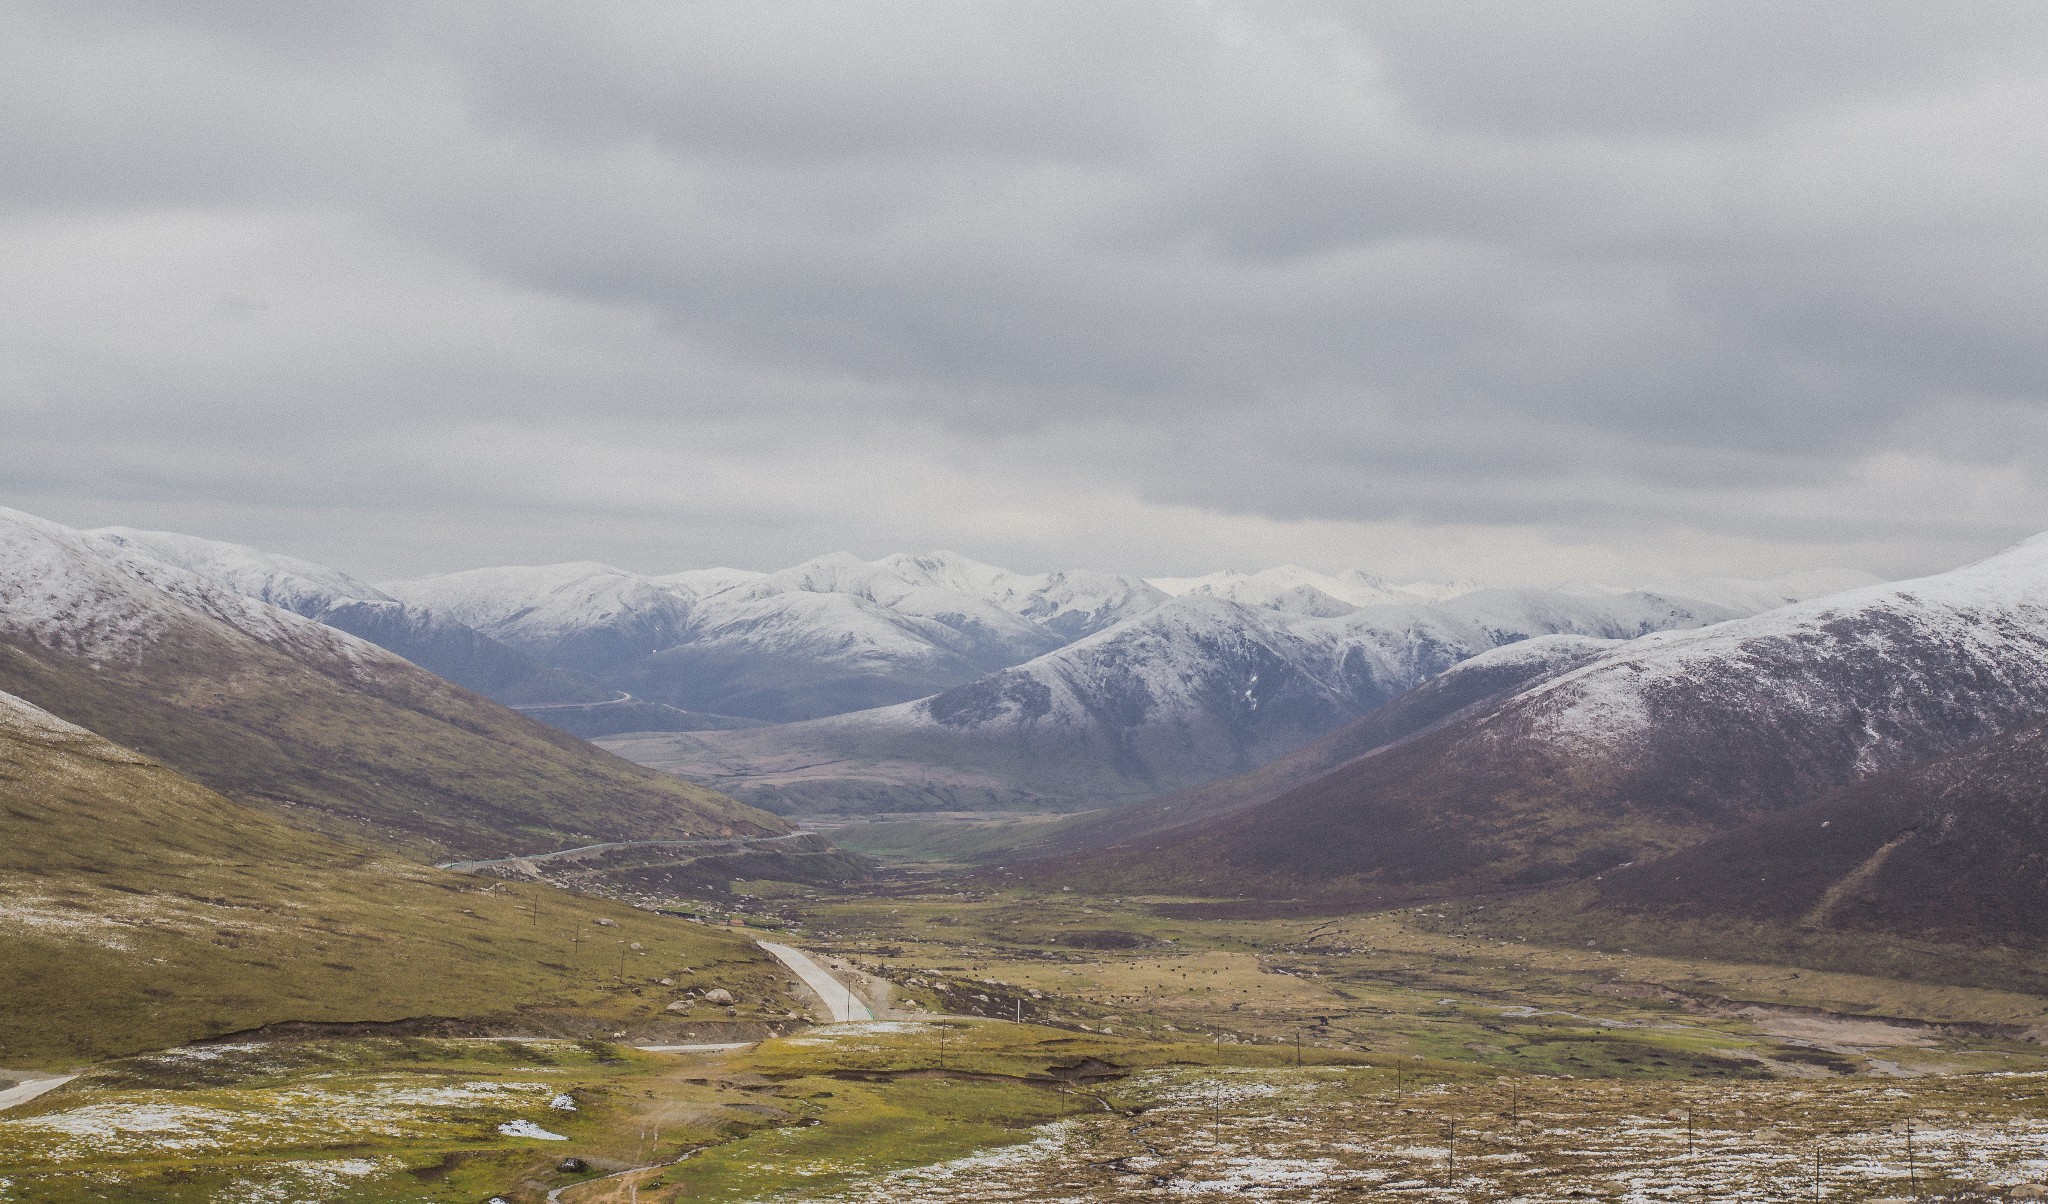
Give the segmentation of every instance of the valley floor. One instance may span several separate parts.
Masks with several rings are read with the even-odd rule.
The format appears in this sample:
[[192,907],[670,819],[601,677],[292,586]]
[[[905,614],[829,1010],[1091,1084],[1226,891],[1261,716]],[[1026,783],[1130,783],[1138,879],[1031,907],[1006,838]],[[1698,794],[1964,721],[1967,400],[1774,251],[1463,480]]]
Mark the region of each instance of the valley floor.
[[[107,1062],[0,1119],[0,1200],[661,1202],[666,1201],[1109,1201],[1221,1196],[1273,1200],[1824,1200],[2020,1198],[2048,1178],[2048,1000],[2028,993],[1514,940],[1428,909],[1366,916],[1241,919],[1205,900],[1104,898],[904,879],[840,894],[789,883],[740,883],[739,907],[786,934],[890,1020],[823,1025],[737,1048],[633,1049],[634,1038],[583,1041],[372,1038],[204,1046]],[[708,912],[732,900],[673,899],[677,910]]]

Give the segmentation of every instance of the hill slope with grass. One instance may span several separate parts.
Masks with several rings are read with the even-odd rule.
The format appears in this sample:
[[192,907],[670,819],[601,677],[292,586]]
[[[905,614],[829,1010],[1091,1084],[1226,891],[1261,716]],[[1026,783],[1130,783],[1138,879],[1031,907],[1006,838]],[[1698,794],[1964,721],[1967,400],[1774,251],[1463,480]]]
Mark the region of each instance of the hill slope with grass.
[[1799,808],[1769,817],[1669,856],[1603,874],[1597,897],[1604,908],[1688,917],[1733,917],[1819,928],[1944,938],[1992,935],[2003,939],[2048,940],[2048,719],[2041,719],[1926,763],[1864,779]]
[[538,851],[591,840],[758,834],[783,830],[777,821],[709,790],[643,769],[462,689],[368,642],[213,584],[183,569],[18,512],[0,510],[0,688],[130,747],[235,800],[271,808],[306,825],[373,838],[434,857]]
[[707,928],[537,886],[496,883],[439,871],[354,843],[309,833],[207,789],[161,764],[6,694],[0,694],[0,989],[0,1066],[59,1065],[284,1022],[397,1022],[420,1018],[569,1023],[578,1015],[609,1026],[657,1013],[666,1000],[637,997],[613,979],[623,963],[631,987],[690,966],[755,999],[775,989],[780,977],[750,945]]
[[1058,868],[1122,883],[1227,890],[1376,894],[1498,888],[1582,878],[1619,864],[1659,856],[1816,800],[1859,780],[1927,761],[2022,726],[2048,711],[2048,536],[1977,564],[1933,577],[1854,591],[1691,632],[1668,632],[1641,638],[1433,731],[1349,763],[1274,800],[1192,830],[1108,854],[1086,855]]

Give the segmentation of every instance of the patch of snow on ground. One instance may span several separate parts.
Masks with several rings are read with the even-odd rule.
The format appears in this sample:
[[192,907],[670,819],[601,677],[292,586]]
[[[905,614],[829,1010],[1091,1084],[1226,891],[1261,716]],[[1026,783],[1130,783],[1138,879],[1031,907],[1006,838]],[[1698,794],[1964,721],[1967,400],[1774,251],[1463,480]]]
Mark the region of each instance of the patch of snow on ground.
[[525,1119],[519,1119],[502,1123],[497,1126],[497,1132],[505,1136],[555,1141],[568,1141],[566,1136],[554,1133],[542,1128],[533,1122]]

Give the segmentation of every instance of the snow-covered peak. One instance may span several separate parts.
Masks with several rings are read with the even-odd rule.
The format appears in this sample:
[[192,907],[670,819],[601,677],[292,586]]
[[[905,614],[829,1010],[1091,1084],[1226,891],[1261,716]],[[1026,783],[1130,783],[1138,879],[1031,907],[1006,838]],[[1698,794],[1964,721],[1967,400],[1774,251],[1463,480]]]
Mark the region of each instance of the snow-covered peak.
[[2048,702],[2048,663],[2048,537],[2036,537],[1972,565],[1928,577],[1854,588],[1707,627],[1627,644],[1593,663],[1534,687],[1523,696],[1540,704],[1547,729],[1572,739],[1605,742],[1630,739],[1652,722],[1655,706],[1728,681],[1757,694],[1759,714],[1774,706],[1800,711],[1807,719],[1860,714],[1875,758],[1888,742],[1883,714],[1953,702],[1988,725],[1998,719],[2001,708]]
[[1670,578],[1631,584],[1603,582],[1577,582],[1558,587],[1563,592],[1589,596],[1609,595],[1632,592],[1649,592],[1704,601],[1746,613],[1755,613],[1881,583],[1878,577],[1862,570],[1825,568],[1760,579],[1725,577]]
[[1283,565],[1248,574],[1237,570],[1224,570],[1196,577],[1148,579],[1150,584],[1171,596],[1198,594],[1227,598],[1241,603],[1321,617],[1345,613],[1346,608],[1447,600],[1478,588],[1465,583],[1410,582],[1393,583],[1356,569],[1329,574],[1295,565]]
[[342,572],[320,564],[233,543],[168,532],[147,531],[124,527],[107,527],[82,533],[90,540],[134,551],[186,570],[233,591],[305,615],[315,615],[338,600],[392,601],[389,595]]
[[662,586],[695,597],[701,597],[752,584],[766,576],[765,572],[722,567],[711,567],[684,571],[657,576],[649,579]]
[[945,550],[937,550],[919,554],[898,553],[875,561],[874,565],[914,584],[951,590],[1000,605],[999,599],[1022,589],[1034,588],[1038,579]]
[[681,594],[639,575],[598,562],[571,562],[551,565],[485,568],[379,585],[388,595],[440,612],[496,638],[544,644],[587,629],[615,625],[624,617],[658,616],[664,624],[679,622],[687,606]]
[[0,508],[0,631],[49,647],[94,658],[138,656],[173,630],[219,621],[276,648],[318,657],[335,666],[383,664],[399,659],[374,645],[216,584],[186,569],[151,557],[135,547],[96,537],[16,510]]

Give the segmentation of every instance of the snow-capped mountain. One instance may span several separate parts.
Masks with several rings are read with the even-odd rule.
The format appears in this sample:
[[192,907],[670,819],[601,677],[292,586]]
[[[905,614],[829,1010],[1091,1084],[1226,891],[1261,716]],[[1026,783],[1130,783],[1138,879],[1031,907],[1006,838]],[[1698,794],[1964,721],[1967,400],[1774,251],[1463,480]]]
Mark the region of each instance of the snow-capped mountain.
[[449,615],[399,601],[374,587],[327,566],[242,545],[171,533],[112,527],[86,532],[87,539],[111,548],[132,550],[154,560],[181,568],[228,591],[276,606],[377,644],[440,676],[504,703],[523,703],[595,701],[612,696],[596,684],[549,667],[486,636]]
[[686,596],[645,577],[593,561],[539,566],[487,568],[378,585],[389,596],[446,615],[498,641],[556,667],[587,674],[610,685],[610,675],[678,642],[689,618]]
[[623,762],[466,691],[365,640],[238,592],[145,553],[136,542],[80,532],[15,511],[0,509],[0,689],[159,761],[230,798],[426,850],[557,847],[566,837],[610,833],[615,837],[763,831],[765,818],[711,793]]
[[[886,706],[939,693],[1147,616],[1177,597],[1232,602],[1282,623],[1369,614],[1368,627],[1416,626],[1425,634],[1444,620],[1459,628],[1448,640],[1462,654],[1531,632],[1581,630],[1576,613],[1618,613],[1615,598],[1651,598],[1652,593],[1587,586],[1569,590],[1489,590],[1463,583],[1391,582],[1354,570],[1331,574],[1290,566],[1250,574],[1230,571],[1194,578],[1157,579],[1083,570],[1019,573],[948,551],[865,559],[835,552],[774,573],[716,567],[649,577],[593,562],[475,570],[376,586],[388,596],[458,621],[542,663],[579,674],[644,701],[699,712],[783,723]],[[1683,594],[1666,594],[1693,619],[1755,609],[1741,604],[1717,610]],[[1651,608],[1624,635],[1668,626],[1674,619]],[[1722,581],[1716,586],[1740,601],[1740,583]],[[1765,584],[1750,592],[1771,597],[1780,587]],[[1464,630],[1476,626],[1496,633],[1481,639]],[[1484,612],[1494,605],[1506,608],[1496,622]]]
[[1732,612],[1646,595],[1576,598],[1539,591],[1480,591],[1438,605],[1378,606],[1331,617],[1305,616],[1192,593],[1044,656],[912,703],[773,728],[607,741],[626,756],[777,806],[836,808],[886,804],[885,808],[1016,806],[1063,808],[1143,797],[1255,766],[1373,708],[1464,659],[1505,643],[1558,632],[1613,639],[1729,618]]
[[1599,595],[1638,591],[1651,592],[1708,602],[1742,612],[1759,612],[1881,583],[1881,579],[1870,573],[1848,569],[1817,569],[1757,580],[1727,577],[1701,577],[1661,580],[1633,586],[1594,582],[1580,582],[1558,587],[1560,592]]
[[1151,578],[1148,583],[1168,596],[1206,596],[1313,617],[1333,617],[1366,606],[1446,601],[1480,587],[1464,583],[1415,582],[1395,584],[1357,570],[1328,574],[1289,564],[1252,573],[1229,570],[1188,578]]
[[1671,630],[1644,636],[1444,728],[1346,765],[1275,800],[1172,839],[1167,858],[1200,880],[1299,885],[1387,882],[1530,883],[1577,876],[1671,850],[1813,800],[1857,779],[1916,764],[2023,725],[2048,711],[2048,535],[1976,564],[1924,579],[1858,589],[1693,631]]

